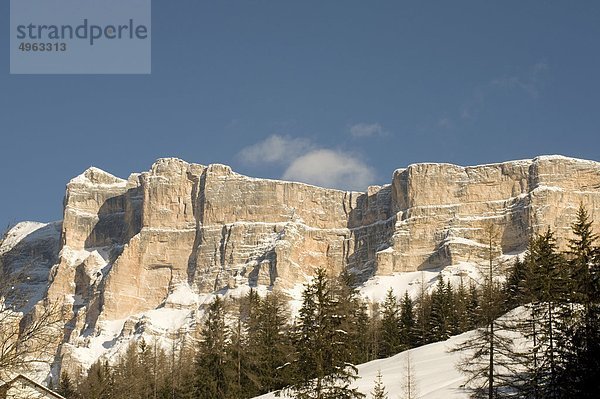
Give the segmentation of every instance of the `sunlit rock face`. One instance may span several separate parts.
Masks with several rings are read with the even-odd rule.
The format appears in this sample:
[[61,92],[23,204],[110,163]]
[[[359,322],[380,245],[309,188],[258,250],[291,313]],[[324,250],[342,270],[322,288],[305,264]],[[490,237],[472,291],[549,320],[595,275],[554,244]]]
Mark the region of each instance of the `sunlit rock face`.
[[300,183],[252,178],[237,174],[226,165],[198,165],[171,158],[158,160],[147,172],[133,174],[125,181],[93,167],[67,183],[63,222],[40,226],[22,239],[24,226],[14,233],[12,248],[7,243],[0,252],[3,268],[12,271],[34,263],[36,296],[60,305],[64,319],[64,336],[57,337],[55,367],[76,373],[84,370],[101,355],[116,351],[132,334],[143,332],[164,336],[184,328],[190,332],[202,316],[202,308],[212,293],[242,292],[248,287],[286,291],[302,283],[320,266],[335,274],[347,268],[364,281],[374,276],[438,268],[462,262],[480,262],[488,256],[482,229],[491,223],[497,227],[497,255],[522,252],[531,236],[549,228],[556,232],[559,245],[565,247],[576,210],[582,203],[600,222],[600,163],[557,156],[544,156],[533,159],[470,167],[432,163],[415,164],[394,172],[389,185],[368,187],[364,193],[327,189]]

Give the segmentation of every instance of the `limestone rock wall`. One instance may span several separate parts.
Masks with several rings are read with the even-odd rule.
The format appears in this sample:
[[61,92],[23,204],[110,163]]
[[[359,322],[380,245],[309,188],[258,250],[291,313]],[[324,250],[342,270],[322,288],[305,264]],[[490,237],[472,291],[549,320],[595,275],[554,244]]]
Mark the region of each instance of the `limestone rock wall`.
[[202,166],[171,158],[158,160],[148,172],[132,175],[127,182],[92,168],[69,183],[66,196],[62,254],[51,289],[55,297],[83,292],[82,306],[91,301],[95,293],[77,288],[79,280],[85,285],[94,279],[87,272],[99,269],[88,266],[78,279],[76,269],[85,261],[72,255],[79,250],[83,258],[95,248],[104,248],[106,273],[102,277],[102,291],[96,294],[99,315],[108,321],[159,307],[178,284],[187,283],[195,292],[206,293],[258,284],[288,288],[301,281],[317,267],[326,267],[334,273],[348,267],[364,279],[374,275],[438,267],[462,261],[476,261],[486,255],[481,243],[483,226],[491,222],[498,227],[503,253],[523,251],[530,236],[549,227],[557,231],[560,244],[565,244],[576,208],[583,202],[594,213],[600,206],[600,167],[596,162],[553,156],[505,163],[468,167],[445,164],[416,164],[395,172],[390,185],[369,187],[366,193],[346,192],[290,182],[251,178],[237,174],[225,165]]
[[[134,332],[142,314],[180,306],[197,310],[196,299],[182,302],[181,291],[196,296],[237,289],[242,286],[265,286],[284,291],[304,282],[319,266],[335,274],[347,267],[364,281],[374,275],[441,267],[464,261],[476,262],[487,256],[481,230],[491,222],[499,229],[499,243],[503,254],[524,251],[530,236],[550,228],[556,231],[560,246],[566,245],[576,210],[582,202],[600,225],[600,163],[556,156],[544,156],[535,159],[469,167],[428,163],[411,165],[394,173],[390,184],[370,187],[363,193],[326,189],[305,184],[247,177],[236,173],[224,165],[198,165],[171,158],[158,160],[149,170],[124,180],[92,167],[67,184],[62,224],[52,225],[61,230],[60,243],[53,244],[53,255],[44,254],[54,266],[43,265],[48,298],[61,304],[65,321],[65,335],[57,339],[58,356],[76,363],[74,348],[88,345],[90,337],[103,335],[107,324],[126,320],[121,335]],[[18,254],[1,253],[3,267],[24,263],[36,254]]]
[[461,261],[476,261],[485,256],[485,250],[481,248],[482,230],[486,224],[492,223],[499,229],[500,235],[499,239],[503,254],[525,250],[529,237],[550,228],[556,232],[559,245],[564,247],[567,243],[575,213],[580,203],[584,204],[594,216],[598,214],[600,202],[600,163],[556,156],[544,156],[530,160],[509,162],[498,164],[467,167],[445,164],[417,164],[395,172],[392,184],[392,206],[397,216],[391,243],[392,250],[386,249],[377,254],[379,269],[389,271],[407,271],[452,264]]

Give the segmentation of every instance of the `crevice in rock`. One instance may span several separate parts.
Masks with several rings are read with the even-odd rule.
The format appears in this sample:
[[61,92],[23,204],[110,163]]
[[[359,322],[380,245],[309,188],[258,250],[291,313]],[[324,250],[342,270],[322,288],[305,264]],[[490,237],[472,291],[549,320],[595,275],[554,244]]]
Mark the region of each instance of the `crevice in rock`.
[[204,169],[200,176],[195,175],[188,171],[188,179],[193,182],[192,194],[193,214],[196,222],[195,227],[196,228],[194,241],[190,255],[188,259],[187,276],[188,284],[192,287],[195,285],[197,269],[198,253],[203,240],[203,226],[204,208],[205,202],[204,193],[206,181],[206,169]]

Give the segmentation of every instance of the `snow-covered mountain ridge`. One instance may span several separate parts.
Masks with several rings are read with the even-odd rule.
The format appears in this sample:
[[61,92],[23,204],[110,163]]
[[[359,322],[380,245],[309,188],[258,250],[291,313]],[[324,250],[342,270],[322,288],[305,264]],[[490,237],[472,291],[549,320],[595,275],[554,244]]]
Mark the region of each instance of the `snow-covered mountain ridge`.
[[346,267],[361,277],[363,295],[375,300],[381,299],[388,287],[417,293],[423,283],[431,286],[440,272],[453,279],[476,278],[476,265],[486,257],[486,248],[482,244],[482,228],[492,221],[500,230],[498,256],[509,257],[524,250],[531,235],[550,228],[556,231],[559,243],[564,246],[579,203],[585,204],[593,218],[600,210],[600,163],[557,156],[544,156],[533,159],[469,167],[446,164],[417,164],[395,171],[389,185],[369,187],[364,193],[326,189],[300,183],[252,178],[235,173],[228,166],[192,164],[172,158],[158,160],[147,172],[132,174],[126,181],[92,167],[67,184],[62,222],[43,224],[22,223],[11,229],[0,250],[3,266],[13,272],[24,270],[35,277],[27,290],[33,303],[43,298],[62,307],[65,334],[57,338],[54,375],[62,369],[76,374],[82,372],[100,356],[111,356],[123,348],[132,338],[143,334],[160,338],[168,348],[168,340],[178,334],[192,334],[214,294],[239,295],[254,286],[260,291],[281,290],[292,295],[291,307],[296,307],[300,288],[318,266],[336,274]]

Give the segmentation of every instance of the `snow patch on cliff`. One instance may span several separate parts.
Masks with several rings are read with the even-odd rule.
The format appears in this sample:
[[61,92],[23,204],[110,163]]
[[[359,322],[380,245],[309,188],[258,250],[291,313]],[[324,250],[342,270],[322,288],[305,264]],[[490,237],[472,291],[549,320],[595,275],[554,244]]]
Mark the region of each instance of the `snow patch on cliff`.
[[25,239],[32,241],[52,237],[56,232],[51,229],[41,230],[45,227],[60,224],[60,222],[42,223],[38,222],[24,221],[26,222],[21,222],[12,227],[7,233],[0,247],[0,255],[8,252],[18,245],[22,241]]

